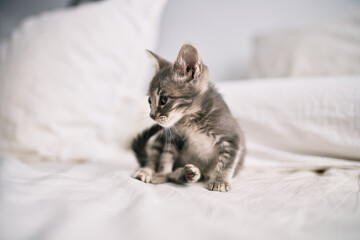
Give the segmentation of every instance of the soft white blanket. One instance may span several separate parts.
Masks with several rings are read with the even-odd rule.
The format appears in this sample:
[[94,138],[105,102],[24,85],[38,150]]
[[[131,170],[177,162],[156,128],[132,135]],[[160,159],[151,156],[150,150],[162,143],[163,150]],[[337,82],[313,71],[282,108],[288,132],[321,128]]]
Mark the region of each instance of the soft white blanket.
[[[273,168],[259,168],[245,167],[239,176],[234,179],[231,191],[227,193],[211,192],[205,189],[201,183],[185,186],[171,184],[157,185],[145,184],[129,177],[136,166],[135,162],[126,164],[120,162],[108,164],[92,163],[73,165],[56,164],[52,165],[43,164],[29,165],[20,162],[15,159],[8,159],[2,162],[1,173],[1,192],[0,239],[179,239],[340,239],[358,239],[360,232],[359,179],[360,167],[347,169],[331,168],[322,175],[308,171],[278,171]],[[127,153],[122,160],[132,158]],[[253,157],[248,157],[247,161],[251,161]],[[298,160],[303,160],[299,155]]]
[[[181,186],[173,184],[151,185],[129,178],[138,165],[130,151],[122,150],[118,158],[111,161],[96,160],[79,164],[47,162],[24,163],[9,155],[2,154],[1,165],[0,239],[195,239],[358,239],[360,235],[360,208],[359,203],[360,169],[359,154],[359,98],[360,80],[356,77],[335,78],[261,81],[235,82],[218,85],[232,111],[242,124],[247,136],[249,153],[242,171],[233,181],[232,190],[227,193],[210,192],[204,188],[203,183]],[[317,173],[310,169],[321,169]]]

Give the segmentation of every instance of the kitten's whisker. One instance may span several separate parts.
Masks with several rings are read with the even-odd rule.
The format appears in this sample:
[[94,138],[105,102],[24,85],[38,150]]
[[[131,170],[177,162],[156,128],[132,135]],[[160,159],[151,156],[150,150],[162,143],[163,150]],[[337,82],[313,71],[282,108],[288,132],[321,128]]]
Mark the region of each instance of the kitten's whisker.
[[163,135],[164,133],[164,129],[162,129],[161,134],[158,135],[156,141],[155,139],[155,143],[157,143]]
[[168,131],[166,127],[164,128],[165,132],[165,148],[168,147],[169,143],[168,138],[169,140]]
[[166,148],[170,148],[171,140],[171,136],[170,127],[169,129],[167,123],[165,123],[166,135]]
[[173,135],[171,131],[171,128],[169,128],[170,138],[172,137],[174,144],[177,150],[180,152],[180,150],[176,143],[174,136],[171,135]]
[[180,137],[184,144],[185,142],[185,141],[175,126],[174,124],[173,127],[176,131],[179,137]]

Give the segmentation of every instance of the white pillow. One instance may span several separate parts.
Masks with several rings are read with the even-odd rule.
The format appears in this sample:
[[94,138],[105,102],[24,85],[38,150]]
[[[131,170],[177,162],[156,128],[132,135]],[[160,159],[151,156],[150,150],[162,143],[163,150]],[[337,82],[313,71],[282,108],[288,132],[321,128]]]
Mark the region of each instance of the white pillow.
[[344,19],[317,26],[287,30],[265,34],[258,36],[255,41],[255,47],[253,59],[253,76],[258,78],[281,77],[327,76],[356,75],[360,75],[360,14],[358,13]]
[[219,83],[218,85],[235,117],[239,119],[248,143],[261,145],[292,152],[345,159],[360,159],[360,76],[358,77],[330,77],[301,79],[297,78],[290,81],[283,81],[283,79],[272,79],[267,81],[259,80],[240,82]]
[[145,94],[144,88],[152,62],[145,53],[145,48],[154,49],[156,42],[158,25],[165,0],[146,1],[138,0],[117,1],[116,0],[83,5],[79,7],[51,12],[30,18],[23,22],[8,41],[1,45],[0,60],[0,141],[1,150],[21,157],[25,160],[38,159],[62,161],[66,160],[79,161],[93,159],[112,159],[120,157],[119,152],[123,149],[137,119],[132,118],[137,110],[137,99]]

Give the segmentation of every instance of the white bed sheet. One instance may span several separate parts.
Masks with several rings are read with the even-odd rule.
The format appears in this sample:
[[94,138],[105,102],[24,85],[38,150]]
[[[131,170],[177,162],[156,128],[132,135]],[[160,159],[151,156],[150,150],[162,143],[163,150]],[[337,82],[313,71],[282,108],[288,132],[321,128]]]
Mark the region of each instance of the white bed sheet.
[[[246,166],[234,180],[231,191],[227,193],[212,192],[205,189],[202,183],[184,186],[172,184],[153,185],[140,182],[129,177],[137,165],[131,152],[124,152],[122,161],[75,164],[57,163],[37,163],[27,164],[10,157],[1,162],[1,172],[0,239],[161,239],[349,239],[357,239],[360,235],[360,212],[359,199],[360,163],[344,161],[348,166],[330,168],[322,175],[306,170],[294,171],[269,164],[260,166],[256,163],[260,157],[251,147]],[[267,151],[267,162],[278,162],[288,154]],[[303,161],[304,156],[293,155],[293,160]],[[316,157],[306,156],[314,161],[319,161]]]

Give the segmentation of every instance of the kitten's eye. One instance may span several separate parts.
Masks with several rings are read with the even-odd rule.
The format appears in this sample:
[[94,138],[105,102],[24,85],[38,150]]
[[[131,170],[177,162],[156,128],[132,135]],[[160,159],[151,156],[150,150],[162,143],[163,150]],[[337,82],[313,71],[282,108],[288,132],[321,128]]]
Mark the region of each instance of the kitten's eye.
[[148,103],[151,104],[151,100],[149,96],[148,101]]
[[161,96],[160,99],[160,103],[161,105],[165,105],[167,103],[168,97],[164,96]]

